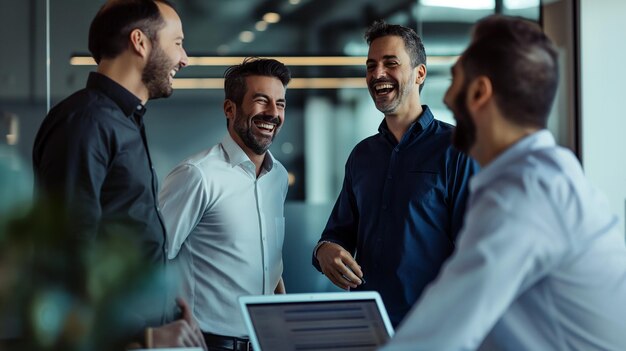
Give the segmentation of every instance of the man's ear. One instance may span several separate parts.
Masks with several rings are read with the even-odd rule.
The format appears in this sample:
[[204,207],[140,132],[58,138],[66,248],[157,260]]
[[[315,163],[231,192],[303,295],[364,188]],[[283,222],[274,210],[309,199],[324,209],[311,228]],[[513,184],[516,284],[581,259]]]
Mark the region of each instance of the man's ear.
[[425,65],[423,64],[421,64],[414,68],[417,70],[416,75],[416,79],[415,83],[420,85],[424,83],[427,73],[427,69]]
[[471,82],[468,88],[467,97],[467,105],[470,112],[474,112],[480,109],[490,102],[493,97],[493,87],[491,81],[488,77],[484,76],[479,76]]
[[130,43],[132,50],[142,57],[147,59],[151,45],[150,39],[139,29],[133,29],[129,35]]
[[225,115],[229,119],[234,117],[236,113],[236,105],[233,101],[229,99],[225,99],[224,102],[223,107]]

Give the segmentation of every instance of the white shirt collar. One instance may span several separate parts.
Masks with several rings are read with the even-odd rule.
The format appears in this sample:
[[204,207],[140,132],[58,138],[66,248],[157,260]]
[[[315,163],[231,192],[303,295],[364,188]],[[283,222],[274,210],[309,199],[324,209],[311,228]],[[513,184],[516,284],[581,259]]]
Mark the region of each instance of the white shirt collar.
[[[227,161],[232,166],[230,167],[235,167],[246,162],[254,167],[254,163],[250,160],[248,156],[243,150],[233,139],[229,133],[227,133],[222,140],[221,143],[222,146],[227,155]],[[269,172],[272,170],[274,163],[274,158],[269,149],[266,153],[262,167],[265,172]]]
[[531,151],[555,146],[556,143],[551,133],[547,129],[543,129],[521,139],[507,149],[486,166],[481,168],[480,172],[471,179],[469,184],[470,192],[475,192],[496,180],[507,167],[508,165],[513,164],[520,158],[525,156]]

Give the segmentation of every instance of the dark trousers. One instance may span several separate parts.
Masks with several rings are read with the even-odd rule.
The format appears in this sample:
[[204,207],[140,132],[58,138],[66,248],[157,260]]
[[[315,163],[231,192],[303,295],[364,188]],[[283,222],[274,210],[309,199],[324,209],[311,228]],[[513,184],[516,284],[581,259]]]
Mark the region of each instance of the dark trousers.
[[236,338],[238,337],[225,336],[202,332],[209,351],[223,351],[227,350],[234,351],[253,351],[252,347],[248,338]]

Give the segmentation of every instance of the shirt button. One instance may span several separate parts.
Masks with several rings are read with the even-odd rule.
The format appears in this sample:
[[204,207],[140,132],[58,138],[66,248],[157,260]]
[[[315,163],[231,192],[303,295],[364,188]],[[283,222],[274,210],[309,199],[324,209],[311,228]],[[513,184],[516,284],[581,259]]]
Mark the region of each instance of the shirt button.
[[142,108],[142,105],[137,105],[136,108],[139,112]]

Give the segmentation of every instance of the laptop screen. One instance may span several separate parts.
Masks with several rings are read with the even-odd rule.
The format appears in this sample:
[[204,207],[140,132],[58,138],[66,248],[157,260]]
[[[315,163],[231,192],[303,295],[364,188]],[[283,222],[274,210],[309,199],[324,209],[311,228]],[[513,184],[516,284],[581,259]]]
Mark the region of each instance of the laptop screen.
[[[378,295],[372,295],[368,298],[350,299],[350,293],[340,293],[338,294],[320,294],[324,302],[312,295],[308,297],[303,293],[302,301],[268,301],[260,303],[247,302],[244,305],[252,327],[251,340],[256,341],[262,350],[374,350],[382,345],[389,339],[392,332],[386,313]],[[341,299],[327,299],[339,295]]]

